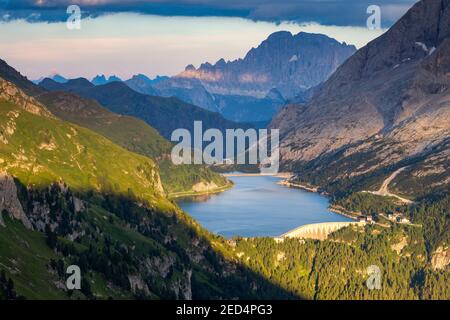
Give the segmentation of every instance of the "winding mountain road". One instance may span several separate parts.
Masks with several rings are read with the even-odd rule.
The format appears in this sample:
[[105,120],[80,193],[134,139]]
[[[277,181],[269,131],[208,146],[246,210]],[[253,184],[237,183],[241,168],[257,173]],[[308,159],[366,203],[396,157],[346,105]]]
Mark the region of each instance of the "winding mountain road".
[[390,192],[389,191],[388,187],[390,183],[394,180],[396,176],[406,169],[408,167],[402,167],[394,172],[387,178],[384,180],[379,190],[377,191],[366,191],[368,192],[377,195],[394,197],[398,199],[402,202],[406,204],[410,204],[414,202],[410,200],[399,196]]

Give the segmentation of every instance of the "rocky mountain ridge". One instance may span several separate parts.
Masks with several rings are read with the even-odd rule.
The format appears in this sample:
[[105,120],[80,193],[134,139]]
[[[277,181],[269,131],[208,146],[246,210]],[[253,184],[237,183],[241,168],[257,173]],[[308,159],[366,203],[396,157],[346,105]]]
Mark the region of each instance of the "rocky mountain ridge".
[[286,31],[281,31],[272,34],[256,48],[252,48],[243,59],[239,59],[227,62],[223,59],[219,60],[216,64],[204,63],[197,69],[190,64],[178,77],[200,80],[208,91],[215,94],[228,95],[239,95],[263,98],[274,88],[278,90],[285,99],[291,99],[303,90],[316,86],[328,78],[336,69],[342,63],[356,51],[355,46],[340,42],[321,34],[311,34],[303,32],[294,35]]
[[[449,183],[448,173],[443,176],[440,167],[447,164],[449,160],[446,141],[450,138],[450,29],[450,9],[448,0],[424,0],[419,2],[387,32],[361,49],[345,62],[320,88],[309,103],[302,105],[291,105],[283,109],[270,126],[280,129],[282,138],[281,153],[283,165],[287,168],[298,168],[306,166],[319,170],[327,167],[330,171],[329,180],[355,177],[413,158],[420,158],[422,163],[403,172],[396,180],[405,179],[405,175],[420,177],[431,175],[430,180],[443,186]],[[432,163],[439,166],[433,170],[429,167]],[[429,154],[429,150],[436,150],[437,154]]]

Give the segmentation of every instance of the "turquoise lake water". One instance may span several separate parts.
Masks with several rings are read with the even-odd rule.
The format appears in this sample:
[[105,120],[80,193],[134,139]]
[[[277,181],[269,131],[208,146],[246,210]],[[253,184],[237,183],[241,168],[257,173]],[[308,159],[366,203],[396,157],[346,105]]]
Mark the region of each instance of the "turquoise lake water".
[[268,176],[246,177],[230,177],[235,184],[233,188],[223,193],[207,196],[178,200],[179,205],[202,225],[210,231],[228,238],[235,236],[249,237],[262,236],[277,236],[302,225],[323,222],[332,222],[349,221],[351,220],[328,210],[328,199],[318,194],[279,185],[276,183],[280,178]]

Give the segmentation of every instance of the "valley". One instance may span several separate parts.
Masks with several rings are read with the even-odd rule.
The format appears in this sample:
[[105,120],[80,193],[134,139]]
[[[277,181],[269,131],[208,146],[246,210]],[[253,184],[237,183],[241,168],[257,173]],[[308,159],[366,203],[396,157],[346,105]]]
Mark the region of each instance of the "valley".
[[[180,25],[174,24],[162,34],[131,35],[125,29],[113,39],[91,27],[100,19],[127,19],[128,15],[92,16],[81,33],[60,43],[74,43],[89,35],[89,54],[67,69],[76,77],[62,76],[50,67],[33,82],[20,72],[35,74],[48,55],[56,65],[61,58],[46,47],[29,53],[13,41],[2,47],[18,53],[9,61],[0,60],[0,300],[427,300],[450,300],[450,0],[418,0],[377,38],[358,48],[324,34],[266,29],[273,22],[251,24],[263,40],[235,39],[238,28],[227,31],[229,43],[215,43],[201,29],[187,23],[171,48],[169,36]],[[153,58],[168,50],[181,61],[201,61],[174,72],[178,66],[138,64],[132,59]],[[82,273],[80,289],[67,288],[67,269],[76,265]],[[158,45],[129,57],[122,54],[129,45],[144,46],[149,42]],[[183,162],[173,154],[181,145],[175,141],[180,129],[188,138],[183,143]],[[380,271],[380,287],[367,286],[373,268]],[[269,132],[265,146],[246,132]],[[170,76],[146,76],[150,68],[171,70]],[[37,27],[53,28],[64,26],[62,22],[36,22]],[[230,17],[208,17],[212,34],[217,21],[224,23]],[[234,59],[201,62],[226,53]],[[180,313],[208,313],[207,309],[184,309]],[[201,46],[212,42],[218,47],[209,52]],[[12,23],[0,17],[0,31]],[[110,76],[99,68],[107,62]],[[265,175],[268,163],[276,172]],[[33,24],[25,19],[16,25]],[[208,149],[210,157],[204,157],[203,149]]]

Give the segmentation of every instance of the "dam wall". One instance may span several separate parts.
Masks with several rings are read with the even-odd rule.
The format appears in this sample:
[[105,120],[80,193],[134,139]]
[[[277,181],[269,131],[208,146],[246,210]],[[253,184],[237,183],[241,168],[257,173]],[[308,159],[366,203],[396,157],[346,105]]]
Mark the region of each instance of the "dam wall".
[[353,225],[363,226],[367,223],[363,222],[331,222],[327,223],[322,223],[310,224],[299,227],[290,231],[278,237],[279,238],[295,238],[308,239],[323,240],[327,239],[330,234],[338,230],[348,226]]

